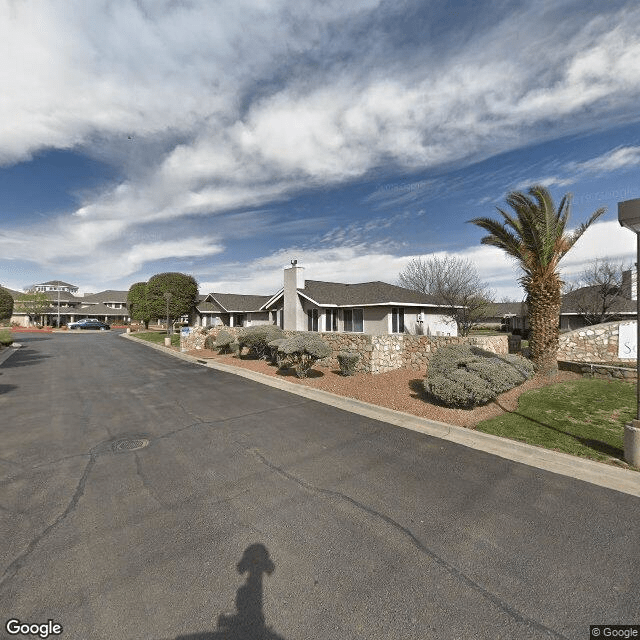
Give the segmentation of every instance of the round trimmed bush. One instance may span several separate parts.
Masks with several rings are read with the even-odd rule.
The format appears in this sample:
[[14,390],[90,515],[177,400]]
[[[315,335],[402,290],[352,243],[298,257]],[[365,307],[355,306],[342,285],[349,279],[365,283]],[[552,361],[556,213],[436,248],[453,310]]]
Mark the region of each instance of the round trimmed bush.
[[423,384],[428,396],[437,402],[451,407],[468,408],[488,403],[500,394],[520,384],[533,376],[533,364],[524,358],[513,354],[504,356],[495,354],[469,345],[452,345],[436,350],[429,363],[428,375]]
[[306,377],[310,369],[318,360],[329,357],[332,353],[332,348],[315,333],[302,333],[284,340],[278,347],[278,358],[282,360],[283,364],[281,368],[287,367],[294,368],[298,377],[302,379]]
[[342,376],[353,376],[356,372],[356,366],[361,357],[359,353],[355,352],[338,352],[337,358]]
[[257,326],[245,328],[239,334],[237,340],[240,353],[245,346],[249,349],[249,353],[260,359],[266,359],[270,351],[268,346],[271,341],[284,337],[284,333],[282,329],[275,325],[257,325]]

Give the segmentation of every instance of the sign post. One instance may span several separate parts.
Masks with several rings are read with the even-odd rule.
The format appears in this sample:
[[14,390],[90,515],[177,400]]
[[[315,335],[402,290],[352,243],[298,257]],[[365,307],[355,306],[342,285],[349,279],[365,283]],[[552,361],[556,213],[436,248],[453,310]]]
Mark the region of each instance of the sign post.
[[186,338],[190,335],[191,329],[190,327],[182,327],[180,331],[180,348],[181,352],[185,352],[187,351],[186,344]]

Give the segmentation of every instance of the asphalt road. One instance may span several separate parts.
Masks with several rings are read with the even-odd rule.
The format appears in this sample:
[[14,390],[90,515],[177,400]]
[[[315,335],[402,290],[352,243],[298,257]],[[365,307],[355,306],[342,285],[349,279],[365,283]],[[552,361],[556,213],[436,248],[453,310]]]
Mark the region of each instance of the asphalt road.
[[19,337],[25,346],[0,365],[0,638],[39,637],[9,634],[5,622],[62,624],[62,638],[83,640],[362,639],[374,640],[589,638],[589,624],[640,623],[640,499],[539,470],[342,411],[238,377],[182,361],[108,333]]

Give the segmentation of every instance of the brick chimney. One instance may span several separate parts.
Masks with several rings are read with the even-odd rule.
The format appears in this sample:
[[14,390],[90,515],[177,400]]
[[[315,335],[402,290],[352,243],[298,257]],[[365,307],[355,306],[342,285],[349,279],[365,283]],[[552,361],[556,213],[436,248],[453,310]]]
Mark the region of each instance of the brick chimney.
[[306,317],[297,290],[305,287],[304,267],[298,266],[297,260],[291,260],[291,266],[284,269],[284,329],[301,331],[306,329]]

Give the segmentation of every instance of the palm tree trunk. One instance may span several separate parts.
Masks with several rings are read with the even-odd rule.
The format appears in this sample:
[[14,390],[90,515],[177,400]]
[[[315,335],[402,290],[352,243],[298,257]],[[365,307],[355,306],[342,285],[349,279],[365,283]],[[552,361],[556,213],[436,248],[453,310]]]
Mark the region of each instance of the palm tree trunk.
[[561,303],[561,282],[557,273],[550,276],[533,278],[527,283],[527,299],[530,328],[530,338],[529,342],[530,356],[534,364],[538,376],[549,377],[556,375],[558,370],[557,359],[557,354],[559,343],[559,319]]

